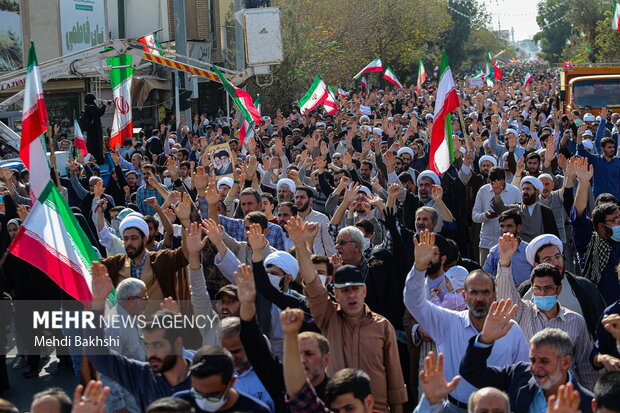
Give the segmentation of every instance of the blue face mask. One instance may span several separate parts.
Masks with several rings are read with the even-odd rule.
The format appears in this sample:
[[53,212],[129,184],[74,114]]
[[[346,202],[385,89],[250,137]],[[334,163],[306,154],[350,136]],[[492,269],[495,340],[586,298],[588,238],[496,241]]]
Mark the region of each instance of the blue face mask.
[[548,311],[550,310],[556,305],[557,301],[557,296],[533,296],[533,300],[535,305],[539,308],[544,311]]
[[612,232],[611,238],[613,241],[620,242],[620,225],[617,226],[611,227]]

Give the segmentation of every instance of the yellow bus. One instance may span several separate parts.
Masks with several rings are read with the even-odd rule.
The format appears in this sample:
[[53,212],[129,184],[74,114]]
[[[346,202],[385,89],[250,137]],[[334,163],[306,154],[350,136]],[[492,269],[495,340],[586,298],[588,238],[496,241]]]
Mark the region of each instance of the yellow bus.
[[560,96],[563,102],[563,106],[571,110],[577,110],[581,113],[590,112],[595,115],[599,114],[601,108],[606,107],[611,111],[620,113],[620,67],[594,67],[590,68],[582,67],[577,68],[565,69],[560,73]]

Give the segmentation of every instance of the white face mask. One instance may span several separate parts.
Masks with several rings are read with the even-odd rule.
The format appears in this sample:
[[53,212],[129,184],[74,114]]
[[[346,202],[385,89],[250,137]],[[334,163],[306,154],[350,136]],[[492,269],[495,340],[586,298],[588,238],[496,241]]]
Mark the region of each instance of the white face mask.
[[275,275],[269,274],[268,272],[268,277],[271,284],[271,285],[279,291],[281,290],[280,283],[282,279],[282,277]]
[[[228,390],[224,395],[216,401],[211,401],[206,398],[199,398],[195,397],[194,399],[197,405],[201,410],[209,412],[216,412],[227,402]],[[212,399],[214,398],[209,398]]]
[[328,276],[317,274],[320,280],[322,285],[326,285],[326,283]]
[[171,178],[169,177],[165,177],[163,181],[165,187],[170,188],[172,186],[173,182]]
[[371,244],[371,240],[368,238],[364,238],[363,241],[363,246],[362,250],[365,250],[369,248]]

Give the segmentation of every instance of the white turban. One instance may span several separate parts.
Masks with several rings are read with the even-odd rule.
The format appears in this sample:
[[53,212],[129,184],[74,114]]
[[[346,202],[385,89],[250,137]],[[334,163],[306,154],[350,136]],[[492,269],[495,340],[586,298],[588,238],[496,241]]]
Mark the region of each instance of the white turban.
[[280,179],[277,184],[277,191],[278,189],[278,192],[282,185],[283,185],[287,186],[291,192],[295,192],[296,190],[296,186],[293,180],[292,180],[288,178],[282,178],[284,179]]
[[359,121],[362,125],[365,122],[370,122],[370,118],[366,115],[362,115],[359,119]]
[[369,131],[372,131],[372,127],[369,125],[362,125],[362,129],[365,129]]
[[512,128],[510,128],[505,131],[505,135],[507,135],[511,133],[515,135],[515,136],[518,135],[517,131],[514,129]]
[[541,180],[544,178],[545,178],[549,179],[553,181],[554,177],[550,174],[546,173],[539,175],[538,179]]
[[380,128],[376,127],[374,128],[373,128],[372,132],[379,135],[383,135],[383,130]]
[[122,221],[124,218],[130,214],[134,214],[140,217],[142,217],[144,216],[140,213],[130,208],[123,208],[125,209],[121,210],[117,216],[118,219]]
[[595,116],[590,113],[587,113],[583,118],[584,121],[587,122],[594,122],[596,120]]
[[488,146],[490,143],[489,139],[487,139],[483,141],[483,146]]
[[539,192],[542,192],[544,187],[542,183],[538,178],[531,176],[527,176],[521,180],[521,182],[520,186],[523,187],[524,184],[528,183],[535,187]]
[[147,237],[149,236],[149,228],[147,222],[143,218],[141,214],[139,215],[136,213],[131,213],[124,218],[121,222],[119,227],[119,231],[122,238],[124,231],[130,228],[135,228],[142,232],[143,235]]
[[226,185],[230,188],[232,188],[234,181],[232,178],[228,177],[224,177],[219,179],[216,185],[216,188],[219,192],[221,185]]
[[593,136],[593,135],[592,131],[588,130],[586,130],[585,132],[584,130],[583,136]]
[[295,281],[299,272],[299,265],[296,259],[290,254],[286,252],[282,251],[277,251],[270,254],[265,258],[264,263],[266,269],[269,265],[273,265],[279,268],[286,274],[290,274]]
[[413,158],[414,154],[413,150],[411,148],[407,147],[402,147],[404,148],[400,148],[397,152],[397,156],[401,156],[403,153],[407,153],[408,154]]
[[492,163],[494,165],[492,166],[497,166],[497,161],[495,158],[495,157],[488,155],[484,155],[481,157],[480,158],[478,163],[480,168],[481,166],[484,161],[488,161]]
[[441,182],[439,176],[434,172],[430,170],[425,170],[419,174],[416,181],[416,185],[419,186],[422,179],[427,178],[431,179],[434,183],[436,185],[441,185]]
[[536,253],[545,245],[551,244],[557,247],[560,253],[563,253],[563,245],[561,240],[556,236],[552,234],[543,234],[536,237],[530,241],[526,248],[526,258],[531,265],[533,266],[535,262]]
[[451,267],[447,272],[446,270],[445,275],[449,280],[452,285],[453,289],[456,290],[463,288],[465,284],[465,280],[469,274],[469,271],[465,268],[459,265]]
[[361,192],[365,193],[368,197],[369,196],[371,195],[371,191],[367,186],[363,185],[361,185],[358,191],[358,193]]

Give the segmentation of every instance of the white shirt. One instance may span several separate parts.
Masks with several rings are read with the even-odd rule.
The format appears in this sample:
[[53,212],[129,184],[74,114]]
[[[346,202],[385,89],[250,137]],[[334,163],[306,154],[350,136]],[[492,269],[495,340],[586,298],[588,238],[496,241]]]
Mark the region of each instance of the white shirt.
[[[437,306],[425,298],[424,283],[425,273],[416,270],[414,265],[408,275],[404,292],[404,303],[412,315],[426,331],[436,343],[438,351],[444,354],[444,374],[446,379],[450,380],[459,373],[460,363],[465,353],[469,339],[479,333],[471,322],[468,310],[460,311],[454,311]],[[513,321],[513,326],[506,335],[498,340],[494,346],[488,361],[488,365],[500,367],[509,366],[521,361],[529,362],[529,347],[519,326]],[[456,389],[450,395],[462,403],[467,403],[469,395],[477,389],[463,378]]]
[[[478,191],[472,213],[472,220],[478,223],[482,223],[482,227],[480,237],[479,247],[489,249],[498,243],[500,232],[498,217],[488,219],[485,214],[485,211],[492,210],[491,203],[495,195],[490,184],[485,184]],[[505,188],[500,197],[505,205],[519,203],[521,202],[521,191],[516,187],[507,183]]]

